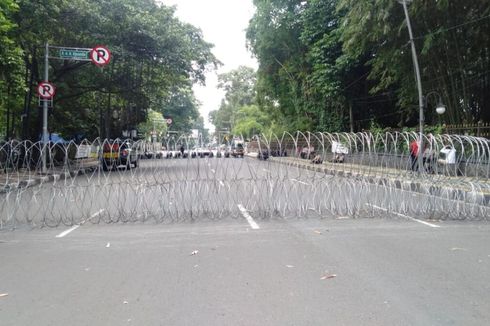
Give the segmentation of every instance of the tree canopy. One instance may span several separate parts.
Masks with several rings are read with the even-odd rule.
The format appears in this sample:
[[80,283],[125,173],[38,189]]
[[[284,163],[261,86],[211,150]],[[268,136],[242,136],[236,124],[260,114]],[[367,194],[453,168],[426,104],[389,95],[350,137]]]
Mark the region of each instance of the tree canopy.
[[[248,46],[260,62],[257,77],[257,103],[279,123],[290,129],[336,131],[367,128],[374,123],[383,127],[399,128],[416,125],[418,120],[418,101],[407,28],[402,6],[394,0],[254,0],[256,12],[249,25],[247,32]],[[489,99],[490,35],[490,6],[487,0],[467,1],[463,0],[435,1],[414,0],[409,7],[421,69],[424,95],[433,94],[427,97],[426,124],[490,121]],[[439,96],[447,106],[447,113],[440,118],[434,112]]]
[[[212,44],[206,42],[200,30],[176,19],[174,8],[157,4],[155,0],[50,0],[42,1],[22,0],[16,1],[0,0],[0,70],[0,124],[9,126],[8,135],[37,138],[40,132],[38,101],[35,95],[35,87],[43,78],[44,42],[55,46],[89,48],[102,44],[107,46],[112,52],[112,60],[108,66],[100,69],[89,62],[50,59],[50,81],[56,85],[57,91],[49,117],[50,132],[62,133],[66,138],[79,133],[87,137],[120,137],[123,130],[131,129],[147,120],[150,110],[172,116],[175,126],[187,131],[198,116],[198,106],[191,89],[193,83],[205,84],[205,71],[216,68],[220,63],[211,52]],[[58,49],[53,47],[50,51],[50,57],[58,56]]]

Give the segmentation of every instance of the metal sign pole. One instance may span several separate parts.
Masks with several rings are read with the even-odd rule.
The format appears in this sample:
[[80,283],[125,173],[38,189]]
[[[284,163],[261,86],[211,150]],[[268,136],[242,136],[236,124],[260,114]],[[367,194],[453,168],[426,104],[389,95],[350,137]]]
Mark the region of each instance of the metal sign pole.
[[[48,100],[44,98],[43,103],[43,114],[42,137],[43,141],[42,158],[42,173],[45,174],[47,173],[47,158],[48,134]],[[45,50],[45,64],[44,79],[47,83],[49,80],[49,45],[46,41]]]

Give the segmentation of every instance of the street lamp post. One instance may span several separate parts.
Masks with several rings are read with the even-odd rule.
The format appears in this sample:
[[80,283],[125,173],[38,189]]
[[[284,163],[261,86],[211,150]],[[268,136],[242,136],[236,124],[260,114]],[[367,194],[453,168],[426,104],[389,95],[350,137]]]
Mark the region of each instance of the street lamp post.
[[410,40],[411,46],[412,56],[417,83],[418,90],[419,106],[419,138],[418,159],[418,163],[419,173],[422,173],[424,171],[422,154],[423,156],[423,149],[424,141],[423,143],[424,121],[424,100],[419,67],[413,35],[410,21],[408,13],[407,3],[413,0],[397,0],[403,7],[406,19]]

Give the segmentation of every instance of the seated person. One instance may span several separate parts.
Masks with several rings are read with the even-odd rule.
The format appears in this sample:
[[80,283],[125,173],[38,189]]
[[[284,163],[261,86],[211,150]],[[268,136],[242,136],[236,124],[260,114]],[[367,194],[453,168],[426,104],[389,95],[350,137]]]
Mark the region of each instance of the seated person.
[[334,154],[333,162],[336,163],[343,163],[344,161],[345,155],[342,153],[338,153]]
[[320,155],[316,155],[312,160],[311,163],[314,164],[321,164],[323,161]]

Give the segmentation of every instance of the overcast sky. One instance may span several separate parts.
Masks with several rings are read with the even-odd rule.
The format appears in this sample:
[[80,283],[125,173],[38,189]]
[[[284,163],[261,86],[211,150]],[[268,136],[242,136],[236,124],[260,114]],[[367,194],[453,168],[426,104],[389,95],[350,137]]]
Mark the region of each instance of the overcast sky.
[[201,102],[200,112],[204,119],[207,128],[215,129],[208,121],[208,112],[218,109],[224,94],[216,88],[217,84],[217,74],[227,72],[236,68],[241,65],[257,68],[257,62],[246,49],[245,45],[246,43],[245,30],[254,12],[254,8],[251,0],[160,0],[160,2],[166,5],[177,5],[176,16],[181,20],[191,24],[201,29],[206,41],[214,44],[213,53],[224,65],[216,72],[206,74],[206,87],[194,86],[194,91],[198,100]]

